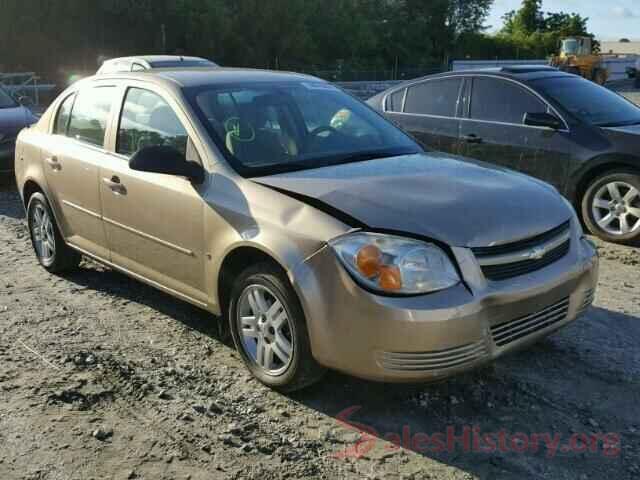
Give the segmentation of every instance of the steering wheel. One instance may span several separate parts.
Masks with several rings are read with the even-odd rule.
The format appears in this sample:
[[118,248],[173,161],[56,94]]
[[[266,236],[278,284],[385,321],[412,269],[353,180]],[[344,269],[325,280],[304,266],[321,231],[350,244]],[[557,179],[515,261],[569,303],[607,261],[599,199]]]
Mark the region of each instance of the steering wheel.
[[341,134],[341,132],[336,129],[335,128],[328,125],[322,125],[318,127],[317,127],[310,132],[309,133],[310,136],[317,136],[322,133],[326,131],[326,132],[335,133]]

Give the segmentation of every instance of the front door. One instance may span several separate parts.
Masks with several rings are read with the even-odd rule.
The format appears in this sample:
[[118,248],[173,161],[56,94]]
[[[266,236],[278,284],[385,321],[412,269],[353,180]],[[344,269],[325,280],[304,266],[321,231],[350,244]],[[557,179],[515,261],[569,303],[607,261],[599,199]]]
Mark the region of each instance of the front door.
[[87,252],[108,260],[109,256],[104,228],[101,220],[102,210],[98,185],[99,168],[110,156],[104,149],[106,127],[109,121],[117,90],[115,86],[87,87],[65,99],[58,110],[53,132],[43,150],[44,169],[47,183],[52,194],[52,203],[55,209],[62,213],[58,218],[66,240],[71,244]]
[[563,192],[570,164],[570,149],[569,132],[564,130],[556,131],[546,128],[524,125],[523,121],[525,113],[540,113],[549,111],[548,105],[535,95],[516,83],[491,77],[474,77],[472,87],[472,92],[468,109],[468,117],[461,122],[460,133],[461,155],[499,165],[536,177],[552,184]]
[[192,160],[200,160],[185,129],[169,103],[156,93],[138,88],[129,88],[126,92],[117,132],[116,151],[100,170],[100,189],[102,200],[104,222],[113,263],[162,287],[198,303],[205,304],[204,283],[204,248],[203,215],[204,203],[197,189],[190,181],[183,177],[130,170],[127,160],[139,149],[153,145],[167,145],[174,146]]

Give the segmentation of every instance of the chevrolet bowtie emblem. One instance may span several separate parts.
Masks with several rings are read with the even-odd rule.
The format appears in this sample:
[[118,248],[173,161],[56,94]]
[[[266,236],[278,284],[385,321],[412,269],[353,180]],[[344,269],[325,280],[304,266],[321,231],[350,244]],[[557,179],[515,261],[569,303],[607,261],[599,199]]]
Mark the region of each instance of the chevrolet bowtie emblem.
[[539,260],[543,258],[546,253],[546,249],[543,247],[534,247],[529,253],[529,259],[534,260]]

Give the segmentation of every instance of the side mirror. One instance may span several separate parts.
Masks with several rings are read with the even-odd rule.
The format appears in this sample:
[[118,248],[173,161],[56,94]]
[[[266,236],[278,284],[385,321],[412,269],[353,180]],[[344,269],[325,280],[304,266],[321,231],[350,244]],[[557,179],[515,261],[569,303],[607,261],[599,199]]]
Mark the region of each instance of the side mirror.
[[141,149],[132,156],[129,161],[129,167],[133,170],[164,174],[185,177],[197,184],[204,182],[204,171],[201,165],[195,162],[187,161],[184,155],[180,151],[173,147],[169,146],[149,146]]
[[549,128],[554,130],[558,130],[562,128],[563,124],[561,120],[554,115],[547,113],[535,113],[527,112],[524,117],[524,124],[526,125],[538,127],[544,127]]

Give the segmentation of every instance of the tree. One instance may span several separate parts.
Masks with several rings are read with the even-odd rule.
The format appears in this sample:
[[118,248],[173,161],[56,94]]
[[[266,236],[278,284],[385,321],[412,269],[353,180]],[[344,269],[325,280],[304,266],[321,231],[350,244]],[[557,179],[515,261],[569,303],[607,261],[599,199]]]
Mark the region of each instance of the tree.
[[517,11],[513,11],[509,12],[503,17],[505,21],[503,32],[514,35],[529,35],[537,31],[542,27],[544,22],[543,15],[541,11],[541,6],[542,0],[523,0],[521,8]]
[[390,70],[397,64],[415,66],[440,65],[455,52],[461,37],[481,33],[493,0],[162,0],[55,0],[0,0],[0,45],[20,47],[4,48],[1,61],[6,70],[35,70],[46,80],[64,86],[71,75],[93,73],[103,58],[135,54],[176,53],[192,54],[210,58],[223,65],[283,68],[314,71],[336,69],[339,65],[345,68]]
[[598,49],[598,44],[595,40],[593,35],[588,32],[588,18],[575,13],[555,12],[541,12],[541,0],[523,0],[521,9],[509,12],[504,17],[504,26],[499,35],[503,42],[511,42],[516,47],[517,55],[529,56],[538,58],[547,56],[556,53],[560,39],[571,36],[590,36],[593,40],[594,49]]
[[467,0],[454,0],[449,3],[448,25],[457,34],[479,32],[485,29],[484,25],[487,17],[493,4],[493,0],[480,0],[471,2]]

